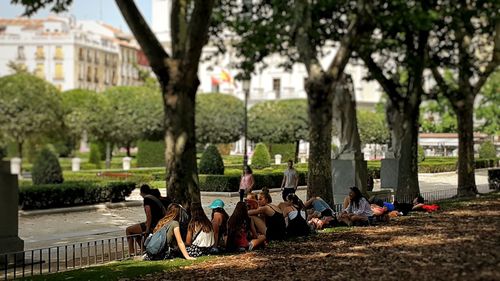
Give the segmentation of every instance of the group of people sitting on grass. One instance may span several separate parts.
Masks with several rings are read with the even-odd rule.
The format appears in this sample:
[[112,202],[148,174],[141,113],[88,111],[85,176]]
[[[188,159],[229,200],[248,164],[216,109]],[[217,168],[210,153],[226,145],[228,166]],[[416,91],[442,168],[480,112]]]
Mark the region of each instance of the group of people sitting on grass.
[[[349,195],[345,198],[342,212],[336,213],[321,197],[312,197],[304,203],[295,193],[287,194],[285,201],[278,204],[273,204],[272,198],[266,189],[258,193],[247,193],[246,199],[237,203],[231,217],[224,209],[225,203],[219,199],[214,200],[209,207],[213,211],[209,220],[200,203],[191,206],[190,214],[179,204],[170,202],[148,186],[144,184],[141,188],[141,195],[144,199],[144,208],[146,215],[146,222],[134,225],[127,228],[126,232],[131,253],[136,254],[139,248],[145,249],[144,259],[149,260],[167,259],[174,257],[183,257],[187,259],[191,259],[211,253],[215,254],[221,251],[233,252],[244,251],[263,247],[271,241],[285,240],[289,238],[306,236],[313,232],[324,228],[344,225],[349,226],[367,226],[377,220],[386,221],[390,218],[389,214],[399,213],[396,204],[373,198],[369,200],[365,198],[357,187],[351,187]],[[423,198],[417,197],[412,208],[425,209],[430,205],[423,204]],[[143,242],[143,236],[149,237]]]

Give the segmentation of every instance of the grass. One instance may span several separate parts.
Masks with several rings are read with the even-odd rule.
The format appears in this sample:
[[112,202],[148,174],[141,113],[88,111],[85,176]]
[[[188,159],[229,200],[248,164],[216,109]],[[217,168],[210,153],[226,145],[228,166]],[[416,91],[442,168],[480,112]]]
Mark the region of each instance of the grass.
[[105,265],[98,266],[59,273],[37,276],[21,279],[22,280],[29,280],[40,281],[44,280],[65,281],[69,280],[74,281],[101,280],[118,280],[122,278],[131,278],[138,277],[153,273],[162,272],[168,272],[183,267],[206,261],[212,258],[210,255],[206,257],[200,257],[193,261],[177,258],[177,259],[161,261],[133,261],[135,260],[118,261],[112,262]]

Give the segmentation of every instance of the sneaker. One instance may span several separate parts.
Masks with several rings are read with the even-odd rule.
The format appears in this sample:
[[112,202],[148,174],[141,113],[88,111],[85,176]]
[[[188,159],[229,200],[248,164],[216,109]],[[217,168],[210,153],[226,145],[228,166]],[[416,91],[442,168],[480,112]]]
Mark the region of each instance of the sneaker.
[[250,242],[249,245],[248,250],[251,251],[253,250],[254,246],[253,242]]
[[245,248],[241,247],[239,249],[238,247],[238,252],[244,252],[247,250]]
[[210,249],[210,254],[219,254],[220,250],[219,252],[219,249],[216,247]]

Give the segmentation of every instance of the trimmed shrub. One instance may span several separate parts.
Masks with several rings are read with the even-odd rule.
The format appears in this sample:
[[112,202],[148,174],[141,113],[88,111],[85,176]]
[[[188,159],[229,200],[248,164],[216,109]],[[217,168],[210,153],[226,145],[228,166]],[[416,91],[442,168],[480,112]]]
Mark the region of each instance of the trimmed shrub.
[[221,156],[216,146],[212,145],[209,145],[204,152],[200,160],[199,167],[199,174],[224,175],[224,164]]
[[143,140],[138,142],[137,165],[139,167],[165,167],[165,143],[163,140],[159,141],[151,141]]
[[423,147],[420,145],[418,145],[418,163],[420,163],[424,161],[425,159],[425,155]]
[[252,159],[252,167],[259,169],[263,168],[270,167],[270,163],[271,159],[269,152],[265,144],[263,143],[258,143],[253,154]]
[[51,184],[39,185],[35,186],[31,185],[21,185],[19,193],[19,204],[23,210],[40,209],[68,207],[73,206],[93,204],[107,202],[120,202],[125,200],[125,197],[130,195],[131,191],[135,188],[136,184],[132,182],[91,182],[83,181],[81,182],[67,182],[55,185]]
[[35,185],[46,184],[59,184],[63,182],[63,177],[61,167],[58,159],[53,152],[46,148],[43,148],[37,157],[33,165],[32,172],[32,180]]
[[91,143],[90,147],[90,151],[89,158],[88,162],[95,165],[95,168],[100,169],[101,167],[101,155],[99,145],[94,143]]
[[479,158],[489,159],[490,158],[496,158],[496,149],[494,145],[491,141],[487,141],[482,144],[481,145],[479,151]]

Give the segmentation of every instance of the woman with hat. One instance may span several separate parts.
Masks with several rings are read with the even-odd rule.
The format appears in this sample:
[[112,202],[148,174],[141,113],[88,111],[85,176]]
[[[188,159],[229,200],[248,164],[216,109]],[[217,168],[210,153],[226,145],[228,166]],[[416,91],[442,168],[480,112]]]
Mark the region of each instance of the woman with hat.
[[228,213],[224,209],[224,202],[220,199],[215,199],[209,207],[212,211],[211,220],[213,228],[215,240],[215,244],[212,248],[211,253],[219,253],[219,247],[224,246],[224,239],[227,234],[227,224],[229,217]]

